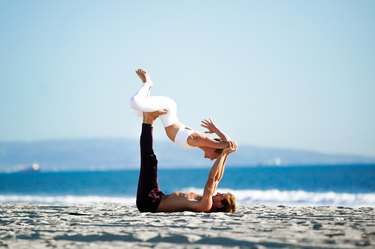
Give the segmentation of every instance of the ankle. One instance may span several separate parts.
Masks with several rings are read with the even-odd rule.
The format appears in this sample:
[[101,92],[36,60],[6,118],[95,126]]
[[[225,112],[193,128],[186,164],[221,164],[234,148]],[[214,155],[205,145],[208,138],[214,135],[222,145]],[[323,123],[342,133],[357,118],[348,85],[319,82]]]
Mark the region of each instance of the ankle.
[[143,118],[143,123],[146,124],[150,124],[152,126],[155,120],[156,119],[148,115],[146,115],[144,113]]

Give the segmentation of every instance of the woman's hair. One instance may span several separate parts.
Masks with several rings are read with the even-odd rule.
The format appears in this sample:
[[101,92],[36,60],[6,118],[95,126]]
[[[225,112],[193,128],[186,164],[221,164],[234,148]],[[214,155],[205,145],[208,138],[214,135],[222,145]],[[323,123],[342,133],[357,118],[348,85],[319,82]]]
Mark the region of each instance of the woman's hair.
[[213,207],[211,210],[211,212],[225,212],[234,213],[236,210],[236,204],[235,197],[233,194],[229,193],[227,193],[224,199],[221,200],[221,202],[223,205],[223,206],[219,208]]
[[[215,154],[216,152],[219,156],[223,151],[223,149],[215,149]],[[214,138],[215,141],[223,141],[219,138]]]

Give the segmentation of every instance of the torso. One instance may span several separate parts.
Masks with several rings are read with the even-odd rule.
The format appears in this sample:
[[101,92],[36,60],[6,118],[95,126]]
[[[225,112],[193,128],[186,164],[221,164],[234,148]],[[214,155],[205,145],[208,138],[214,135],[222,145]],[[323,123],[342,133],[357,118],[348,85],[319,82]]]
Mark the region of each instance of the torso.
[[168,195],[164,195],[161,200],[161,201],[157,210],[159,212],[167,212],[186,211],[190,211],[189,207],[191,202],[197,202],[202,199],[202,196],[194,193],[192,192],[175,192]]
[[174,141],[177,133],[180,128],[183,125],[180,123],[177,123],[173,124],[167,127],[165,127],[165,130],[168,137],[171,141]]
[[[176,136],[180,128],[186,126],[182,124],[178,122],[178,123],[173,124],[167,127],[165,127],[165,130],[168,137],[171,141],[175,141]],[[195,131],[193,131],[193,132],[187,140],[186,142],[191,146],[195,146],[192,141],[193,140],[195,136],[201,136],[199,132]]]
[[168,198],[179,199],[185,199],[191,201],[198,201],[203,197],[200,195],[196,194],[192,192],[174,192],[168,195],[164,195],[163,197],[164,199]]

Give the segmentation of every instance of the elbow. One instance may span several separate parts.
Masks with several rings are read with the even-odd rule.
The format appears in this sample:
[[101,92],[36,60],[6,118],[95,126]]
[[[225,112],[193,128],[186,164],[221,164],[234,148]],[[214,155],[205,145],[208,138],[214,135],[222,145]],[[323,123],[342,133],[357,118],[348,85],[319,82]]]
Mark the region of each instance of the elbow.
[[230,147],[230,143],[227,141],[221,141],[220,144],[220,149],[224,149]]
[[217,147],[216,151],[218,154],[222,154],[223,150],[229,147],[230,147],[230,143],[225,141],[222,141],[218,143],[218,149]]
[[209,181],[213,183],[216,183],[214,182],[218,183],[220,180],[220,174],[216,173],[215,175],[210,175],[208,178]]
[[136,97],[138,96],[132,96],[129,101],[129,104],[131,108],[135,109],[139,109],[139,98]]
[[201,209],[203,210],[200,211],[207,213],[211,211],[212,206],[207,206]]
[[202,212],[210,212],[210,211],[212,208],[212,201],[210,202],[205,202],[201,203],[200,208],[199,206],[199,211]]

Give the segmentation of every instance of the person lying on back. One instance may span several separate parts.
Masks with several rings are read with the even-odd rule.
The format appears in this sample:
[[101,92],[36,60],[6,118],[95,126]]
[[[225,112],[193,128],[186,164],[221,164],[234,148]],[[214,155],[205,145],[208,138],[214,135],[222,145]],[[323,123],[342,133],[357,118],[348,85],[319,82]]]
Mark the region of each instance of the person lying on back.
[[140,138],[141,162],[141,166],[138,184],[136,203],[137,207],[140,212],[180,212],[184,211],[203,212],[235,212],[236,206],[235,197],[230,193],[218,193],[214,195],[218,185],[223,176],[228,155],[237,150],[237,143],[234,141],[229,141],[229,147],[223,149],[221,153],[217,153],[215,161],[209,173],[202,195],[191,192],[176,192],[169,194],[165,194],[159,189],[158,180],[158,163],[157,158],[153,150],[153,125],[156,118],[160,115],[166,114],[168,110],[159,110],[152,112],[144,112],[143,117],[142,130]]

